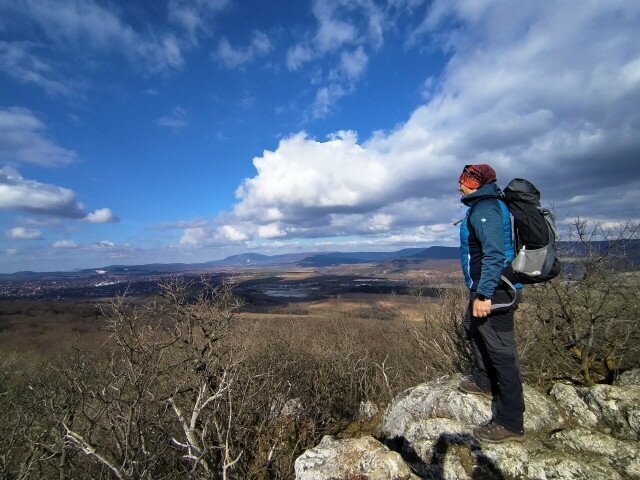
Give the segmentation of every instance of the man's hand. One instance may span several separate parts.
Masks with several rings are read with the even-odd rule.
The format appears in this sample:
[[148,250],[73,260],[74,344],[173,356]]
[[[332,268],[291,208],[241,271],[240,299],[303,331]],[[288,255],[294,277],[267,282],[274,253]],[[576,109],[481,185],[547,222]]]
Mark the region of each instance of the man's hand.
[[476,317],[482,318],[486,317],[490,314],[491,310],[491,299],[482,300],[474,299],[473,304],[473,316]]

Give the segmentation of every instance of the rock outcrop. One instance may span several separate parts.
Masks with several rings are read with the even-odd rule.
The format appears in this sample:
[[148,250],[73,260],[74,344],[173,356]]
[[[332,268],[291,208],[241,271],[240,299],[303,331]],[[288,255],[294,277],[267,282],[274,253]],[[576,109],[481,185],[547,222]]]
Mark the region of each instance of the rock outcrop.
[[390,450],[380,442],[371,437],[365,437],[349,440],[338,440],[330,436],[325,436],[317,447],[307,451],[296,460],[295,465],[296,478],[302,478],[306,480],[336,480],[340,479],[351,480],[420,480],[417,476],[412,473],[409,467],[403,460],[399,454]]
[[454,480],[471,479],[527,479],[536,480],[559,479],[640,479],[640,376],[634,370],[613,385],[598,385],[588,388],[556,383],[546,395],[529,386],[524,388],[526,408],[525,419],[526,438],[523,443],[511,442],[496,444],[480,442],[473,436],[473,428],[491,419],[493,403],[482,397],[462,393],[456,389],[461,376],[446,377],[408,389],[396,398],[388,407],[383,418],[378,441],[370,437],[339,441],[327,436],[316,448],[306,451],[296,462],[296,480],[363,480],[383,478],[388,480],[421,478]]

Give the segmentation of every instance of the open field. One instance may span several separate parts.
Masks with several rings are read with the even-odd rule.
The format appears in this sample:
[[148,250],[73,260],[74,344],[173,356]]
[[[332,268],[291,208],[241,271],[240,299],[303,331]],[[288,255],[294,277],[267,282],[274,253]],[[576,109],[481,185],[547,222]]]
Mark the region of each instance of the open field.
[[[0,350],[6,353],[30,351],[44,356],[52,355],[68,349],[77,344],[92,345],[101,343],[107,338],[106,323],[101,313],[101,306],[105,306],[107,302],[86,301],[0,300]],[[419,320],[421,306],[414,296],[407,295],[357,293],[347,293],[317,300],[279,301],[275,304],[254,308],[248,305],[246,311],[238,312],[238,321],[249,322],[265,320],[278,321],[290,320],[293,315],[298,323],[310,322],[331,315],[344,317],[345,321],[355,318],[393,318],[413,322]],[[298,272],[291,276],[298,280],[307,278]],[[435,299],[426,299],[427,303]],[[143,302],[143,298],[136,301]]]

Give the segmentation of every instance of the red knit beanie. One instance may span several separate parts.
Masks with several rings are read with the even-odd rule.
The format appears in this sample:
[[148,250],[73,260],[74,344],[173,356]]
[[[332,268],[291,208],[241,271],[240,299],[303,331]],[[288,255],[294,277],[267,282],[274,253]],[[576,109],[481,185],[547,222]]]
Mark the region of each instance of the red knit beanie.
[[466,165],[459,179],[459,183],[460,183],[470,189],[475,190],[485,185],[496,181],[496,173],[488,164],[478,164],[476,165]]

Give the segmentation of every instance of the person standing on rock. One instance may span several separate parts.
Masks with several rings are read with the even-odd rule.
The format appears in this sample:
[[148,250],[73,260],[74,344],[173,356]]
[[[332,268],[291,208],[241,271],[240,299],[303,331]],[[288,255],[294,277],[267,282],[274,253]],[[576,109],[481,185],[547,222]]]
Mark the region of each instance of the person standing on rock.
[[520,300],[522,286],[517,283],[515,293],[501,279],[515,253],[509,210],[500,198],[502,193],[496,182],[496,173],[488,164],[466,165],[458,180],[462,203],[469,207],[460,228],[462,269],[470,292],[469,303],[463,322],[473,357],[473,374],[460,382],[459,389],[464,392],[496,400],[495,416],[488,423],[477,428],[474,433],[478,439],[490,442],[521,441],[524,437],[523,417],[524,409],[523,389],[514,335],[514,314]]

